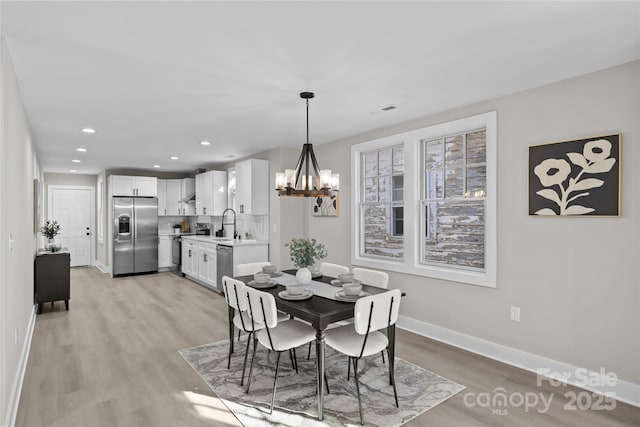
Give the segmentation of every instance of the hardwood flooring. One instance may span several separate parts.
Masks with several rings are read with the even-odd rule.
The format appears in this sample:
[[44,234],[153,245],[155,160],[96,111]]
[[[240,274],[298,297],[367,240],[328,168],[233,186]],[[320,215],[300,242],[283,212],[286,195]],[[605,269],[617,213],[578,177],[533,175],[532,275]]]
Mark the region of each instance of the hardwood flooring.
[[[43,313],[37,317],[16,423],[17,427],[62,426],[237,426],[241,425],[181,357],[178,350],[227,338],[227,309],[223,297],[188,280],[166,273],[112,279],[94,268],[73,268],[71,276],[71,294],[70,311],[65,311],[63,302],[45,305]],[[462,392],[406,424],[412,426],[526,426],[534,425],[640,426],[640,409],[618,402],[614,410],[565,410],[565,393],[582,391],[571,387],[537,386],[534,374],[398,329],[397,338],[397,356],[466,386]],[[475,397],[482,393],[491,393],[500,386],[510,395],[554,397],[547,412],[538,413],[544,407],[541,403],[527,411],[524,406],[488,407],[466,404],[479,402]],[[500,415],[491,409],[507,410]]]

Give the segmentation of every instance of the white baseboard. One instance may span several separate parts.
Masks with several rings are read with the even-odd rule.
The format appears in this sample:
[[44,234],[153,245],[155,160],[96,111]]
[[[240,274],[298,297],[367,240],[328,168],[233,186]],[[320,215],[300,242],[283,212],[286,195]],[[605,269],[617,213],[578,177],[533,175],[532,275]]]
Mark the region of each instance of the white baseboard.
[[33,334],[36,316],[37,305],[34,305],[29,322],[17,370],[14,380],[9,400],[6,425],[9,427],[13,427],[15,424],[20,398],[23,383]]
[[[478,338],[445,328],[400,315],[396,326],[400,328],[495,360],[538,374],[540,369],[545,369],[551,374],[546,377],[557,379],[554,373],[574,373],[579,369],[590,378],[602,378],[601,373],[587,370],[562,362]],[[617,400],[640,408],[640,384],[618,379],[614,387],[607,387],[587,386],[583,383],[574,379],[573,375],[564,382],[571,385],[596,393],[613,397]]]
[[103,273],[105,274],[109,274],[110,273],[110,269],[111,268],[107,267],[100,262],[96,260],[95,259],[94,266],[97,268]]

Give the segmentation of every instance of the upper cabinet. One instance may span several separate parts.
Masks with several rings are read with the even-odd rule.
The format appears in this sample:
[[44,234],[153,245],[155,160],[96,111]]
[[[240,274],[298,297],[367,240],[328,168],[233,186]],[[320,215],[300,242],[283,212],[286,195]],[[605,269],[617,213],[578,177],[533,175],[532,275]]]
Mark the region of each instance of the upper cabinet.
[[235,167],[235,209],[238,213],[256,215],[268,215],[269,211],[269,165],[267,160],[250,159],[237,163]]
[[157,197],[157,178],[153,177],[131,176],[112,175],[108,178],[110,179],[111,194],[114,196],[134,196]]
[[195,210],[197,215],[213,215],[217,216],[222,215],[223,211],[227,208],[227,172],[221,171],[210,171],[196,175],[195,182],[195,189],[196,199]]
[[158,180],[157,191],[158,189],[158,214],[161,216],[174,216],[195,215],[195,207],[194,203],[189,203],[188,199],[193,196],[195,188],[194,178],[185,178],[183,179],[178,179]]

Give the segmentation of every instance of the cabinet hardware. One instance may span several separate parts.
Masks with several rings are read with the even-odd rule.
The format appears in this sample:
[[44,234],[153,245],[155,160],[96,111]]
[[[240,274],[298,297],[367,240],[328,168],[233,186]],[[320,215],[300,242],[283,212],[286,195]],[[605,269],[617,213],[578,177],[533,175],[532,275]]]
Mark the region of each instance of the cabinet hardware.
[[204,254],[204,262],[207,262],[207,254]]
[[188,256],[191,257],[192,256],[191,251],[189,248],[188,252]]

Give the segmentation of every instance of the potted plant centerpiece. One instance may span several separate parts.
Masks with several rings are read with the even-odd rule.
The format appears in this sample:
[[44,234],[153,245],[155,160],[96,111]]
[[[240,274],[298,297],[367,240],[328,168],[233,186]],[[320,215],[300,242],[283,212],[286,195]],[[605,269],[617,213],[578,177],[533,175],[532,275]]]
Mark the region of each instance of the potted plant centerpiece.
[[47,220],[44,225],[40,228],[40,232],[47,238],[47,242],[45,248],[47,250],[54,252],[58,249],[55,243],[55,236],[60,233],[60,226],[57,220],[51,221]]
[[315,239],[293,238],[289,243],[285,244],[285,247],[289,247],[291,259],[298,270],[296,276],[301,283],[306,284],[310,283],[312,278],[321,275],[316,271],[312,272],[314,264],[327,256],[327,251],[324,244],[320,243]]

